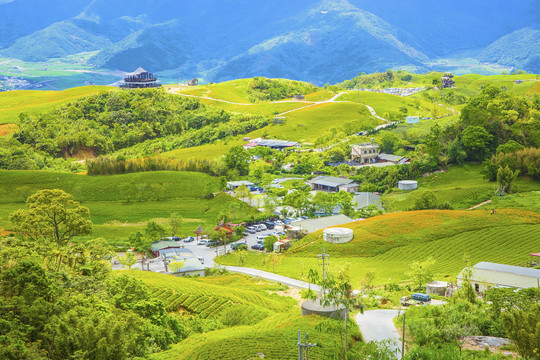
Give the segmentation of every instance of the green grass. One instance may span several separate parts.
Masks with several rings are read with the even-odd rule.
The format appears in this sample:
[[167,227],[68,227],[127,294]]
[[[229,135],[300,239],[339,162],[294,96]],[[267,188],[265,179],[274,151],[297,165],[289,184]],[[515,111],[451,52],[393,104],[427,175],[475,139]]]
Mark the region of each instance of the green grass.
[[115,88],[103,86],[84,86],[62,91],[23,90],[19,91],[0,92],[0,124],[5,123],[17,123],[19,114],[23,112],[30,114],[35,114],[45,112],[53,109],[54,107],[68,103],[82,97],[97,94],[106,91],[113,91]]
[[300,102],[268,102],[246,105],[238,105],[232,104],[206,99],[199,99],[202,103],[218,107],[228,111],[250,114],[259,115],[263,115],[274,116],[290,110],[301,108],[307,104]]
[[[403,191],[395,189],[390,193],[383,196],[383,200],[387,206],[387,210],[394,211],[405,210],[413,208],[417,200],[427,191],[434,191],[438,201],[442,203],[447,202],[455,209],[459,209],[468,208],[494,197],[494,189],[497,185],[484,179],[481,173],[483,166],[479,164],[465,164],[467,165],[455,166],[450,167],[447,172],[434,174],[427,177],[418,179],[418,189],[413,191]],[[513,182],[514,192],[527,192],[536,190],[540,190],[540,183],[530,180],[522,178],[518,178]]]
[[[515,265],[526,260],[529,253],[540,249],[540,215],[523,211],[500,209],[495,216],[485,210],[469,211],[426,211],[389,214],[344,226],[354,229],[355,238],[348,244],[330,244],[322,240],[322,232],[313,233],[301,241],[296,243],[286,255],[282,255],[283,263],[276,265],[276,273],[306,280],[309,269],[318,269],[317,256],[323,248],[330,256],[330,271],[342,268],[348,264],[350,277],[354,286],[359,289],[366,273],[374,272],[376,284],[409,281],[407,273],[412,261],[422,261],[432,256],[436,261],[433,269],[436,279],[453,281],[466,264],[464,257],[467,256],[472,264],[482,261],[489,261]],[[252,252],[245,259],[245,266],[267,270],[262,264],[263,254]],[[218,258],[219,263],[230,265],[238,265],[233,255]]]
[[379,116],[384,116],[384,113],[390,111],[398,111],[403,107],[407,107],[407,113],[402,117],[409,116],[432,117],[432,109],[436,106],[440,115],[451,114],[451,111],[437,105],[418,98],[408,97],[402,97],[395,95],[381,93],[361,91],[351,91],[340,96],[336,101],[351,101],[371,106]]
[[196,159],[215,160],[226,154],[232,146],[245,144],[241,137],[238,138],[228,139],[225,141],[221,140],[211,144],[188,148],[181,148],[160,154],[161,157],[165,157],[179,159],[181,160]]
[[367,125],[375,126],[383,122],[371,116],[368,110],[362,105],[342,102],[344,103],[329,103],[316,105],[303,109],[298,110],[285,115],[286,119],[284,124],[275,125],[271,125],[259,130],[253,132],[247,135],[253,138],[260,137],[275,137],[275,138],[301,142],[312,142],[333,128],[342,129],[345,122],[354,121],[360,122]]
[[94,224],[94,232],[85,238],[105,237],[111,244],[118,245],[125,243],[130,234],[143,229],[147,221],[153,220],[166,226],[170,214],[176,212],[183,216],[178,235],[185,236],[190,235],[200,224],[209,231],[214,225],[219,212],[233,203],[239,204],[239,217],[248,217],[256,212],[253,208],[222,193],[211,199],[202,199],[205,194],[217,191],[217,180],[205,174],[185,172],[154,172],[107,176],[91,176],[35,171],[0,171],[0,228],[10,229],[9,214],[16,209],[24,208],[24,200],[38,190],[57,188],[73,194],[74,199],[90,209],[91,219]]

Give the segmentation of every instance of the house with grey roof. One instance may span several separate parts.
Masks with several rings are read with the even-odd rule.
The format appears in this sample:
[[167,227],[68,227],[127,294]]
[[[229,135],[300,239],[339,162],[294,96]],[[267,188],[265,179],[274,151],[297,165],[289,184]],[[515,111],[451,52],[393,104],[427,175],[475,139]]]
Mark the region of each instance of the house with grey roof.
[[288,227],[288,231],[304,231],[310,233],[327,228],[328,227],[341,225],[350,223],[355,221],[353,219],[341,214],[337,215],[324,217],[293,222]]
[[[540,287],[540,270],[536,269],[488,262],[480,262],[473,267],[471,276],[469,280],[476,292],[483,293],[493,287],[503,287],[523,289],[523,288]],[[460,288],[465,280],[464,270],[457,276],[458,284]]]
[[365,208],[370,205],[377,205],[378,209],[385,210],[382,206],[381,199],[380,201],[381,196],[374,193],[368,192],[356,192],[353,198],[353,202],[356,203],[355,209],[357,210]]
[[345,191],[354,193],[354,192],[358,191],[358,184],[354,182],[354,180],[344,178],[329,176],[318,176],[305,182],[311,187],[312,190],[317,191],[338,192],[342,190]]
[[[169,273],[176,276],[205,276],[205,268],[200,259],[194,255],[192,251],[186,248],[168,248],[160,252],[160,257],[165,260],[169,263]],[[171,269],[171,267],[175,262],[182,263],[180,267],[176,269]]]
[[235,181],[227,182],[227,189],[233,191],[239,187],[243,185],[244,185],[249,189],[250,187],[255,185],[255,184],[249,181],[243,180],[239,181]]

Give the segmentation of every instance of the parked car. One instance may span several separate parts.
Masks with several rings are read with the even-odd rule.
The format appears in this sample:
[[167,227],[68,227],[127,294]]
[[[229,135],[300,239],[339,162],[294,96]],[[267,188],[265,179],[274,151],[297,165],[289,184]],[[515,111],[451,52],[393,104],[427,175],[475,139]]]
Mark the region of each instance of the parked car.
[[233,250],[237,250],[243,248],[247,249],[247,244],[243,242],[235,242],[230,245],[232,251]]
[[256,224],[257,231],[262,231],[267,230],[267,229],[266,225],[262,224],[258,224],[257,226]]
[[197,243],[197,245],[207,245],[208,241],[207,239],[200,239]]
[[208,247],[214,247],[220,244],[219,243],[219,242],[215,240],[211,240],[213,241],[208,241],[206,245]]
[[251,226],[246,229],[248,233],[253,234],[254,234],[258,231],[257,230],[254,226]]
[[263,245],[261,244],[256,244],[252,246],[251,245],[251,249],[256,250],[261,250],[259,251],[265,250]]
[[246,230],[245,232],[244,230],[243,236],[248,236],[249,234],[250,233]]
[[305,220],[309,219],[309,217],[307,216],[301,216],[302,219]]
[[192,242],[196,239],[192,236],[189,236],[185,238],[184,239],[183,241],[187,243],[190,242]]
[[282,226],[283,224],[284,223],[280,220],[276,220],[274,223],[275,226]]
[[264,241],[265,238],[271,235],[269,234],[263,234],[265,235],[261,235],[257,236],[257,240],[259,241],[260,240]]
[[285,233],[280,231],[276,231],[278,232],[274,232],[274,235],[277,237],[284,235],[285,235]]
[[264,223],[264,224],[268,230],[270,230],[274,228],[274,223],[269,221],[265,222]]
[[257,244],[259,244],[263,245],[264,243],[264,239],[260,240],[257,240]]

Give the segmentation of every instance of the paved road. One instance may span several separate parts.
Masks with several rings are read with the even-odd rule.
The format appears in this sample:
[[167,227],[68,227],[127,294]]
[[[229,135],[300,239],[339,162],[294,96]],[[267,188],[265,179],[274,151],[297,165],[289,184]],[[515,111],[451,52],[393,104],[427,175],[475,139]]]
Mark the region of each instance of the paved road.
[[302,289],[306,289],[310,288],[316,292],[320,292],[321,290],[320,286],[314,285],[303,281],[260,270],[251,268],[228,266],[224,266],[228,271],[261,278],[272,281],[279,282],[288,286]]
[[366,342],[375,341],[390,340],[392,341],[391,348],[395,350],[398,355],[398,359],[401,359],[401,339],[392,321],[394,317],[398,316],[398,310],[370,310],[356,316],[356,321]]

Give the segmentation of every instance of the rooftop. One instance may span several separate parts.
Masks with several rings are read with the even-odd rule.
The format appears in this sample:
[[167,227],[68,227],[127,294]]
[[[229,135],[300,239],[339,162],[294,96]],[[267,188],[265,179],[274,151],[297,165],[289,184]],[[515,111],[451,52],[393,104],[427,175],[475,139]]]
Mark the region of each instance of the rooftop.
[[474,269],[479,270],[486,270],[499,272],[510,273],[516,275],[528,277],[536,278],[540,279],[540,270],[531,268],[501,264],[488,262],[481,262],[474,265]]
[[391,154],[382,153],[378,155],[378,158],[385,161],[396,162],[401,161],[399,160],[404,159],[404,157]]
[[304,220],[302,221],[294,222],[293,225],[307,231],[309,233],[311,233],[328,227],[340,225],[350,223],[354,221],[354,220],[342,214],[330,216],[313,219]]
[[354,182],[354,180],[336,177],[328,176],[319,176],[317,177],[307,181],[307,183],[311,183],[321,185],[333,187],[338,187],[338,186],[350,184]]

